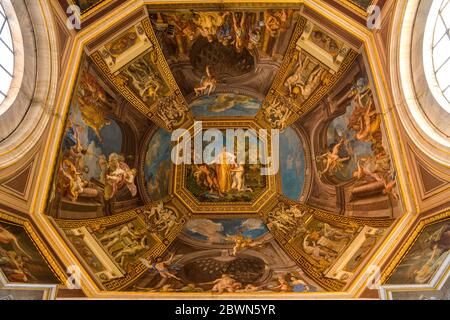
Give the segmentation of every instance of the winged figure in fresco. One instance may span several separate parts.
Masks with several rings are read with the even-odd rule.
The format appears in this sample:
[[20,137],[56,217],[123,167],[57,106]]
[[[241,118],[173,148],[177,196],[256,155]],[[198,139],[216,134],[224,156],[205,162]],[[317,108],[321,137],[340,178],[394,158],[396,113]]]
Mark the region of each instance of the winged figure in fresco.
[[345,136],[342,136],[340,140],[337,144],[332,147],[331,151],[327,151],[327,152],[317,157],[316,161],[324,166],[324,170],[318,171],[320,177],[327,173],[332,174],[336,173],[342,167],[344,162],[350,160],[351,156],[341,157],[340,154],[341,148],[346,147],[347,142]]
[[371,98],[368,102],[363,114],[359,118],[359,131],[356,133],[355,138],[361,141],[373,141],[373,134],[377,132],[380,128],[381,118],[377,112],[373,108],[373,101]]
[[183,255],[177,255],[175,256],[173,252],[168,259],[159,262],[155,259],[152,258],[149,260],[143,258],[139,258],[139,261],[151,271],[149,272],[155,272],[160,275],[162,279],[167,280],[172,278],[182,282],[182,280],[174,274],[173,270],[177,270],[179,269],[176,263]]
[[247,248],[252,248],[260,246],[263,243],[260,241],[255,241],[250,237],[246,237],[240,233],[236,235],[227,235],[224,239],[224,240],[234,242],[233,253],[231,254],[235,257],[238,252],[243,250]]

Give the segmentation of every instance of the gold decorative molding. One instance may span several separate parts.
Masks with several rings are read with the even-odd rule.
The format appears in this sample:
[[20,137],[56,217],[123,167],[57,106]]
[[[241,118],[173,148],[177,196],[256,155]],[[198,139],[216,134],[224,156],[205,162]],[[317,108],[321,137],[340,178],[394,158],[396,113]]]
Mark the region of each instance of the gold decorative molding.
[[[368,16],[368,12],[363,7],[358,5],[359,4],[354,3],[354,1],[350,0],[334,0],[337,2],[343,2],[345,6],[356,12],[358,14],[364,17],[366,17]],[[372,4],[374,1],[375,0],[372,0]]]
[[[38,200],[34,201],[34,206],[37,212],[37,218],[41,223],[43,231],[58,248],[62,247],[63,241],[53,236],[54,228],[45,221],[46,219],[42,212],[42,193],[46,192],[45,190],[40,192],[36,197]],[[372,71],[381,68],[380,63],[374,56],[377,52],[373,42],[367,34],[357,28],[355,31],[348,30],[365,41],[367,51],[369,52],[368,59],[371,63]],[[68,92],[61,94],[59,100],[60,102],[57,106],[58,112],[68,109],[65,107],[67,98],[71,93],[67,89],[71,87],[70,81],[71,77],[70,74],[74,71],[68,71],[64,78],[69,81],[63,81],[62,92]],[[82,35],[91,37],[99,34],[112,25],[112,23],[107,22],[106,18],[111,18],[111,15],[100,21],[96,29],[89,29]],[[395,228],[389,236],[393,242],[396,238],[399,233],[400,229],[406,226],[409,228],[411,220],[409,209],[407,207],[408,215],[405,219],[404,223],[401,227]],[[52,158],[56,158],[55,146],[53,141],[49,141],[45,144],[48,155],[44,156],[44,161]],[[397,123],[389,118],[389,125],[387,129],[389,134],[389,140],[394,142],[397,135],[395,131],[397,129]],[[386,79],[381,75],[375,75],[377,91],[381,90],[382,94],[386,95],[386,90],[382,82]],[[103,294],[90,285],[86,287],[89,291],[87,295],[94,296],[110,297],[114,294],[108,293]],[[49,171],[42,168],[40,181],[48,187],[41,189],[48,189],[50,184]],[[343,17],[336,11],[332,9],[331,20],[337,24],[341,23],[345,25]],[[50,129],[50,135],[55,134],[60,131],[60,126],[59,122],[54,122]],[[77,53],[72,53],[70,56],[68,64],[73,65],[77,58]],[[78,45],[82,43],[79,37],[74,40],[74,48]],[[325,16],[323,8],[317,5],[317,12]],[[144,1],[145,4],[160,4],[163,2],[151,1]],[[404,173],[399,173],[403,178],[403,183],[408,180]],[[315,1],[309,1],[309,5],[314,9]],[[397,152],[397,157],[401,160],[401,150]],[[381,260],[378,258],[374,258],[374,263],[378,263]],[[165,297],[164,292],[159,296],[154,295],[154,297]],[[64,256],[64,261],[70,261],[72,260]],[[253,294],[242,295],[248,297],[253,297]],[[124,12],[130,12],[130,9],[124,8]],[[258,1],[252,1],[251,4],[256,5]],[[287,293],[286,297],[296,297]],[[169,1],[172,5],[176,5],[174,1]],[[106,26],[100,26],[100,22],[104,23]],[[116,297],[124,297],[117,293]],[[148,295],[144,294],[141,296],[151,296],[150,292]],[[353,295],[349,290],[348,296]],[[74,49],[75,52],[82,50]],[[280,297],[284,297],[284,295],[277,295]],[[285,2],[293,4],[295,2]],[[386,242],[386,246],[391,244]],[[334,297],[332,295],[324,297]],[[382,104],[386,104],[386,100]],[[356,286],[359,279],[355,283]],[[177,295],[175,293],[172,297]]]
[[[184,206],[184,210],[188,210],[193,215],[201,217],[209,216],[213,215],[225,217],[245,215],[248,216],[256,216],[263,207],[271,206],[273,200],[281,191],[281,187],[278,174],[264,176],[266,183],[264,189],[249,202],[205,202],[198,199],[190,192],[186,186],[186,168],[187,164],[173,165],[172,192]],[[250,119],[244,120],[238,117],[230,117],[232,118],[219,120],[211,119],[202,122],[202,129],[241,129],[245,130],[247,129],[254,130],[259,139],[259,130],[263,128],[256,122]],[[271,155],[271,134],[268,130],[266,139],[263,143],[269,148],[268,154]],[[194,132],[196,126],[191,126],[188,130],[192,138],[197,134],[203,134],[198,132]]]

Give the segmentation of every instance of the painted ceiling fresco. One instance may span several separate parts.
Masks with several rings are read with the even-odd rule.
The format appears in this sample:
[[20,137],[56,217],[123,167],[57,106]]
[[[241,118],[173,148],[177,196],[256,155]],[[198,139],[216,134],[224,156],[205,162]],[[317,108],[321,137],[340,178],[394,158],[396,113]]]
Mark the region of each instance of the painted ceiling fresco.
[[446,220],[429,225],[423,229],[416,241],[390,278],[388,284],[428,284],[439,268],[443,265],[445,260],[448,260],[450,249],[450,220]]
[[[378,98],[363,52],[340,31],[301,12],[302,4],[281,6],[219,7],[145,6],[141,13],[113,30],[104,30],[101,37],[87,42],[64,118],[64,129],[58,141],[60,148],[52,164],[53,178],[48,191],[46,213],[96,286],[105,291],[218,294],[286,292],[296,294],[307,292],[343,292],[360,275],[402,214],[402,203],[397,186],[397,176]],[[251,164],[237,162],[237,148],[227,148],[222,138],[213,141],[223,144],[212,161],[176,163],[182,156],[175,146],[200,136],[200,146],[205,149],[213,139],[206,139],[208,128],[225,135],[230,130],[247,131],[246,141],[259,140],[258,152],[268,152],[273,165],[275,150],[279,152],[277,170],[265,175],[262,170],[267,164],[260,160]],[[441,223],[427,228],[390,279],[391,283],[425,283],[448,254],[448,225]],[[45,268],[18,275],[8,269],[9,260],[20,258],[25,266],[28,246],[24,239],[18,242],[25,251],[23,257],[11,257],[11,244],[0,248],[5,254],[0,266],[6,276],[29,281],[50,276]],[[190,144],[183,149],[183,157],[192,153],[195,147]],[[243,150],[247,159],[254,150],[247,144]],[[19,230],[7,226],[4,234],[18,234]],[[431,256],[416,255],[425,248],[430,249]],[[33,257],[34,268],[41,266],[38,257]],[[83,6],[93,6],[97,1],[84,1]]]
[[[140,277],[130,289],[134,291],[193,292],[209,292],[217,294],[239,292],[247,293],[256,292],[311,292],[324,291],[317,285],[312,283],[298,266],[283,252],[270,234],[263,221],[258,219],[191,219],[186,225],[164,258],[159,262],[153,263],[152,267]],[[163,265],[168,266],[167,272],[160,269]]]
[[[231,87],[235,88],[234,92],[245,93],[250,93],[255,97],[261,97],[266,95],[272,76],[279,70],[281,60],[288,45],[299,16],[299,11],[294,9],[275,9],[239,11],[235,10],[207,11],[181,9],[156,12],[149,6],[150,17],[156,35],[171,69],[176,78],[184,96],[189,100],[206,93],[210,95],[215,92],[230,92]],[[258,81],[251,81],[255,76]]]

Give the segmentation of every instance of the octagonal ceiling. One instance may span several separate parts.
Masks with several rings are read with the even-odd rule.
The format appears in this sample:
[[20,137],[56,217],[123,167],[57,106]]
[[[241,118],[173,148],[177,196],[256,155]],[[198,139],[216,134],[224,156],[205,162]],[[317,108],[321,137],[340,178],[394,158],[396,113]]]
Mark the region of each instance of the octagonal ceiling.
[[[313,6],[300,3],[226,3],[219,4],[188,4],[152,3],[132,6],[104,25],[83,34],[82,53],[77,61],[77,74],[71,86],[58,151],[54,154],[53,175],[47,191],[45,213],[62,239],[68,255],[73,256],[82,268],[88,282],[98,292],[155,292],[177,294],[246,293],[250,296],[278,292],[343,292],[358,281],[393,229],[394,222],[402,217],[402,201],[397,187],[398,169],[394,165],[385,120],[383,92],[377,84],[376,65],[366,52],[363,40]],[[183,135],[174,137],[181,129],[194,139],[208,130],[253,129],[259,139],[261,128],[269,132],[261,145],[271,152],[279,149],[279,170],[268,176],[260,175],[261,163],[251,164],[200,163],[178,164],[173,162],[173,149]],[[124,1],[79,1],[84,23],[90,26]],[[328,1],[330,10],[341,10],[359,24],[370,1]],[[202,146],[214,140],[205,139]],[[226,150],[234,156],[237,150]]]

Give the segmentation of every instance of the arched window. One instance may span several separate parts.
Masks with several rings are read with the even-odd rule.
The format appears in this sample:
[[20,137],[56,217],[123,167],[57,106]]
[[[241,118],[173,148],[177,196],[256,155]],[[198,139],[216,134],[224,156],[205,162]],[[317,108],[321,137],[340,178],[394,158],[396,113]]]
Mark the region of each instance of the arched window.
[[411,139],[418,148],[439,163],[448,165],[450,156],[450,87],[450,0],[410,0],[406,1],[397,1],[392,29],[391,43],[390,63],[394,72],[390,72],[392,91],[395,105],[399,113],[399,118]]
[[3,110],[1,105],[7,96],[13,79],[14,71],[14,47],[10,28],[6,14],[4,9],[2,5],[0,4],[0,69],[0,114],[4,112],[6,109],[4,106]]
[[450,113],[450,0],[434,0],[430,9],[425,27],[424,42],[424,54],[423,56],[426,80],[435,99],[445,111]]
[[54,114],[55,103],[59,73],[59,65],[57,33],[52,15],[51,1],[34,1],[0,0],[0,160],[0,177],[4,171],[2,168],[9,167],[31,151],[44,132],[47,123]]

